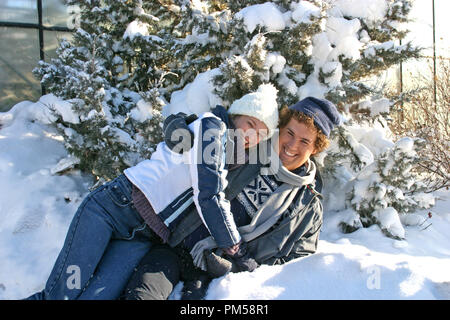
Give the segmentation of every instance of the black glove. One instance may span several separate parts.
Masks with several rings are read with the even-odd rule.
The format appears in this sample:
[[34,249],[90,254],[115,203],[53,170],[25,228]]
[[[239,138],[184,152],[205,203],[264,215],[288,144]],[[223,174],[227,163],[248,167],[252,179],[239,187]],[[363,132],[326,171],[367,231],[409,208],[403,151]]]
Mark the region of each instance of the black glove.
[[220,277],[230,272],[240,272],[247,271],[251,272],[255,270],[259,265],[254,259],[250,257],[247,251],[247,247],[246,243],[241,243],[238,251],[234,255],[230,255],[226,254],[222,257],[208,250],[204,251],[208,274],[214,278]]
[[166,144],[171,150],[180,154],[189,150],[192,148],[194,140],[194,135],[189,129],[188,125],[197,119],[197,117],[194,113],[188,116],[181,112],[180,112],[175,115],[169,115],[165,120],[163,124],[163,128],[164,140]]
[[253,271],[259,266],[255,259],[251,258],[248,252],[247,247],[247,243],[243,242],[239,245],[239,248],[237,252],[233,255],[229,256],[231,259],[233,263],[233,268],[234,270],[236,266],[238,270],[239,271],[234,271],[232,272],[247,271],[251,272]]
[[190,280],[185,281],[182,292],[181,300],[201,300],[205,297],[210,283],[212,278],[204,273],[199,273],[197,278]]

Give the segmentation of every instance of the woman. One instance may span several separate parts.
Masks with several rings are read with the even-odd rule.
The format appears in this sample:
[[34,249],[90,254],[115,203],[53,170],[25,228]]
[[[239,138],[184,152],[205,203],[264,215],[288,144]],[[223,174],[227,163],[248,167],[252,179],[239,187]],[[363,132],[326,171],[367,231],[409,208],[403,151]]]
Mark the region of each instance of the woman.
[[276,89],[271,85],[261,85],[257,92],[247,94],[232,104],[228,112],[206,113],[202,115],[189,126],[194,131],[196,138],[192,149],[181,154],[172,152],[164,142],[160,143],[151,158],[125,170],[122,175],[91,192],[80,205],[69,228],[64,245],[59,255],[43,291],[34,294],[28,299],[116,299],[120,294],[134,268],[147,251],[159,243],[165,243],[185,213],[195,206],[205,226],[221,248],[232,252],[234,246],[241,241],[239,233],[233,220],[228,201],[224,198],[223,193],[226,183],[225,148],[229,142],[227,129],[233,127],[241,132],[242,143],[247,148],[270,136],[276,128],[278,121],[278,109],[276,101]]

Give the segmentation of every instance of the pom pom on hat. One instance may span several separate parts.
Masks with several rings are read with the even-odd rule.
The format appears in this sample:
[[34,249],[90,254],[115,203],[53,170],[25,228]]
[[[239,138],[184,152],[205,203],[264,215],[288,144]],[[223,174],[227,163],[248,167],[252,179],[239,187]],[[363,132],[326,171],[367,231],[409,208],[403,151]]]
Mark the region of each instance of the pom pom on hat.
[[249,93],[237,100],[233,102],[228,110],[228,114],[243,115],[250,116],[256,118],[264,123],[269,129],[268,137],[272,136],[278,125],[278,105],[276,100],[278,90],[271,84],[261,84],[256,92]]
[[329,137],[331,130],[337,125],[341,124],[341,117],[334,104],[329,101],[324,99],[320,99],[312,97],[308,97],[289,107],[289,109],[295,110],[301,112],[310,117],[313,118],[315,124],[322,132],[324,134]]

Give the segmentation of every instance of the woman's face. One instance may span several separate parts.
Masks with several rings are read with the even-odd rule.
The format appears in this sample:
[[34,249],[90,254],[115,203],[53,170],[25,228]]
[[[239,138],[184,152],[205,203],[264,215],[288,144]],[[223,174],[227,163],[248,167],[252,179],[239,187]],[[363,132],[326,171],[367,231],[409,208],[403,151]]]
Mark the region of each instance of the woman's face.
[[310,156],[316,153],[315,143],[318,134],[312,129],[295,119],[291,119],[286,126],[280,129],[278,149],[279,157],[285,167],[291,171],[296,169],[303,165],[308,160]]
[[268,127],[261,121],[256,118],[249,116],[243,115],[239,115],[234,118],[233,122],[236,128],[236,135],[241,138],[244,142],[244,146],[246,149],[254,146],[264,139],[265,139],[268,133]]

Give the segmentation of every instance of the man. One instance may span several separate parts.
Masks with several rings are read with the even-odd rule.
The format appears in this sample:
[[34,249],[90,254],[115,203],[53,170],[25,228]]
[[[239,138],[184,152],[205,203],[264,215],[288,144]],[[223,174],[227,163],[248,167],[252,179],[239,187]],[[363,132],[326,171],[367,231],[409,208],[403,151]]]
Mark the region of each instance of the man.
[[[185,277],[184,298],[201,298],[205,294],[209,281],[208,276],[219,276],[231,271],[252,271],[260,264],[281,264],[296,258],[311,254],[316,251],[322,222],[322,210],[321,197],[322,181],[318,170],[311,157],[325,149],[329,145],[328,137],[332,128],[340,122],[340,117],[334,105],[328,101],[309,97],[288,108],[283,109],[280,114],[279,133],[278,139],[272,137],[273,148],[279,157],[270,157],[270,167],[264,167],[262,163],[242,165],[229,171],[227,176],[228,186],[225,191],[226,197],[231,202],[231,210],[242,240],[234,249],[224,253],[217,249],[215,241],[204,227],[197,213],[193,211],[181,222],[171,235],[169,242],[170,246],[189,250],[195,266],[202,270],[193,277]],[[186,271],[186,255],[177,251],[162,247],[146,255],[125,290],[125,299],[166,299],[176,284]]]

